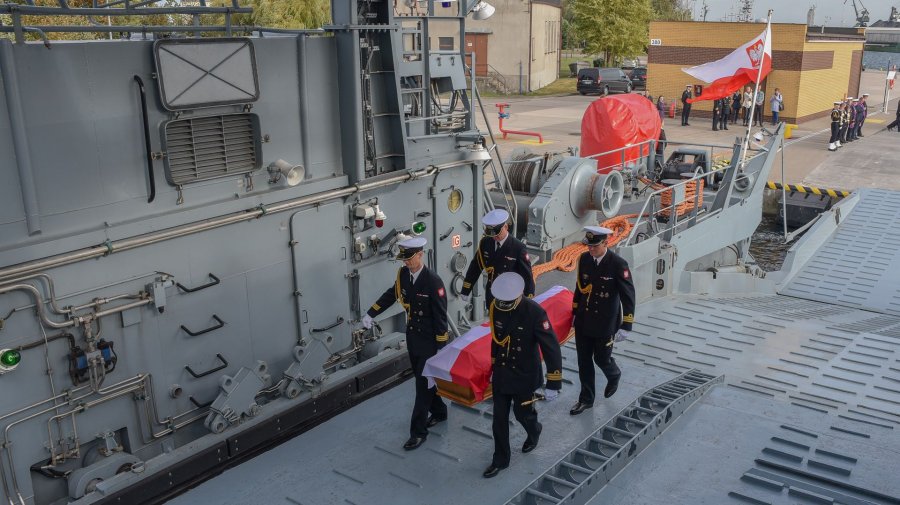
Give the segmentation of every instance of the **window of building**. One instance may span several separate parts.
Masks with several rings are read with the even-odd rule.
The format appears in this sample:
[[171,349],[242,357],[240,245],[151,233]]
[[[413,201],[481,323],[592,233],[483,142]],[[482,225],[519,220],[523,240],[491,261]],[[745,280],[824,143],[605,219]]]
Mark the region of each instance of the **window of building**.
[[439,50],[454,50],[454,37],[438,37],[439,46]]

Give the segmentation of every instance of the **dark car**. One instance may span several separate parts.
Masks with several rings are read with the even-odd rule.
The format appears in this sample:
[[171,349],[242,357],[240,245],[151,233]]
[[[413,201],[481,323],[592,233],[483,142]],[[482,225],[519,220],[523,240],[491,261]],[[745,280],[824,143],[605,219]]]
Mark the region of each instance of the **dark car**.
[[632,70],[630,77],[633,89],[646,89],[647,75],[647,67],[637,67]]
[[588,68],[579,70],[577,78],[577,90],[580,94],[585,95],[589,93],[595,93],[608,94],[611,92],[618,92],[629,93],[632,89],[632,83],[622,70],[618,68]]

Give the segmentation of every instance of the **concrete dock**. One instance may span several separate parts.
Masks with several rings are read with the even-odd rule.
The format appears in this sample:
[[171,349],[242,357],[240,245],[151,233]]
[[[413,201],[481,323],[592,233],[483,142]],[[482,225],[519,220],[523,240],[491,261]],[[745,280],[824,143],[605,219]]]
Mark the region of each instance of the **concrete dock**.
[[[827,147],[830,131],[830,119],[826,117],[802,123],[786,143],[784,154],[784,182],[790,184],[802,184],[851,191],[862,187],[871,188],[900,189],[900,133],[886,131],[885,126],[895,118],[899,91],[894,91],[886,114],[881,112],[884,89],[884,73],[879,71],[867,71],[862,74],[860,90],[869,93],[869,115],[863,128],[864,137],[847,145],[836,152],[828,152]],[[563,150],[580,144],[581,119],[589,104],[600,97],[579,95],[573,91],[573,95],[548,97],[513,97],[485,98],[483,101],[500,149],[507,156],[514,148],[525,146],[538,153]],[[680,127],[680,118],[666,119],[664,126],[669,140],[696,143],[732,145],[737,137],[746,135],[746,128],[739,125],[730,125],[727,131],[712,131],[710,118],[692,118],[690,126]],[[536,131],[543,135],[544,143],[540,145],[535,137],[510,135],[505,141],[499,133],[496,103],[509,103],[511,116],[503,122],[506,129]],[[780,180],[782,163],[779,155],[772,174],[773,179]],[[722,149],[718,154],[730,156],[730,149]]]

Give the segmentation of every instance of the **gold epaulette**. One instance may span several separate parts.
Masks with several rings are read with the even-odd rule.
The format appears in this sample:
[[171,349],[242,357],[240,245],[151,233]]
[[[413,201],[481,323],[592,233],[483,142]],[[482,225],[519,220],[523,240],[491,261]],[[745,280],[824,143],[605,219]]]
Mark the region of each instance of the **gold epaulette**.
[[628,314],[623,317],[623,322],[626,323],[633,323],[634,321],[634,315],[632,314]]
[[447,342],[448,340],[448,333],[444,333],[436,336],[436,341],[440,343],[443,342]]
[[546,375],[547,380],[550,381],[561,381],[562,379],[562,372],[560,371],[555,371],[553,372],[548,372]]

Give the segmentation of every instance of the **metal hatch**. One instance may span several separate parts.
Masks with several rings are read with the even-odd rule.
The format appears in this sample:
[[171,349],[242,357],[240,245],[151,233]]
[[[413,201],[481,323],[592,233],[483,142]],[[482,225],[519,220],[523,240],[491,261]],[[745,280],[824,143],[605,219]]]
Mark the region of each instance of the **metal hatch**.
[[242,104],[254,102],[260,97],[254,48],[250,40],[239,38],[209,40],[162,40],[155,42],[154,49],[161,100],[167,110],[182,110],[233,104]]

